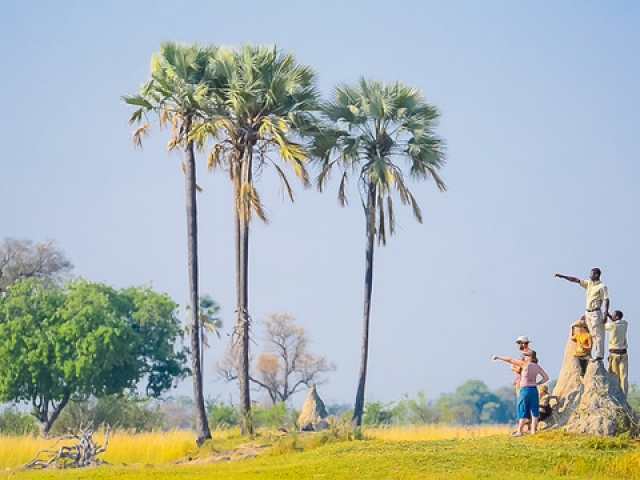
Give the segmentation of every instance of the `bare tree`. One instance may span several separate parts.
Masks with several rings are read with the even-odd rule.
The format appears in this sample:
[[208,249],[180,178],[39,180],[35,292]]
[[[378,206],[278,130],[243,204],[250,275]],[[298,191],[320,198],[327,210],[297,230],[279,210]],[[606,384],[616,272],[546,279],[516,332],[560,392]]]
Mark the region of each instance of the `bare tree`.
[[[322,356],[316,355],[308,351],[309,340],[304,328],[296,324],[294,318],[286,313],[281,314],[272,314],[264,321],[265,333],[263,337],[265,344],[263,352],[259,355],[248,379],[260,389],[265,390],[273,404],[286,401],[304,386],[325,383],[320,374],[336,370],[335,365],[330,363]],[[237,358],[237,350],[232,347],[225,358],[216,364],[216,372],[229,382],[238,379]]]
[[69,261],[61,250],[56,247],[54,242],[50,240],[43,243],[37,243],[28,239],[19,240],[7,236],[0,247],[0,292],[4,292],[6,288],[20,279],[33,277],[44,278],[54,278],[64,276],[73,269],[73,264]]

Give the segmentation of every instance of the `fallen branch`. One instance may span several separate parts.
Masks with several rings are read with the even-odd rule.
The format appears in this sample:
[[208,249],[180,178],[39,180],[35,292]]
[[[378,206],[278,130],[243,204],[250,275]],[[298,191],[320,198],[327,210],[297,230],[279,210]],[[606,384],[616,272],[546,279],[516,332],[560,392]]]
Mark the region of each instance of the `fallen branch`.
[[102,447],[93,441],[94,428],[90,425],[85,427],[81,427],[77,433],[70,432],[65,435],[59,436],[53,446],[54,447],[61,442],[75,439],[77,443],[69,446],[65,445],[56,450],[42,450],[38,452],[34,459],[24,466],[27,468],[44,469],[53,466],[53,468],[64,468],[71,467],[80,468],[98,464],[97,456],[105,452],[108,446],[109,434],[109,426],[106,427],[105,434],[105,443]]

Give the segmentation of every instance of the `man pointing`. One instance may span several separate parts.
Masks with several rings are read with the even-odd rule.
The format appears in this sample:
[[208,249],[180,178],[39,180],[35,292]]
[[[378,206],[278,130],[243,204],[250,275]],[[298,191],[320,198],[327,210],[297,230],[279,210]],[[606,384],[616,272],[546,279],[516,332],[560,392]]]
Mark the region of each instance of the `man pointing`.
[[[579,285],[586,289],[586,302],[587,302],[585,318],[588,327],[593,339],[595,359],[601,361],[604,357],[604,330],[603,326],[605,318],[609,315],[609,308],[610,302],[607,287],[600,281],[601,271],[599,268],[593,268],[590,273],[590,280],[582,280],[575,277],[567,276],[559,274],[555,274],[555,278],[560,278]],[[604,313],[601,311],[604,303]]]

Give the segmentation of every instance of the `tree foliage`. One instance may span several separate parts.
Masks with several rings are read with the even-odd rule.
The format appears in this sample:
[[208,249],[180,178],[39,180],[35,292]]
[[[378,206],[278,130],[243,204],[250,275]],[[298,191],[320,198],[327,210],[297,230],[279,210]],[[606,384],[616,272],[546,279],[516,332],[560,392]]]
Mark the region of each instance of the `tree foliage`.
[[176,348],[175,343],[183,334],[176,313],[176,304],[166,295],[154,293],[150,288],[132,288],[117,290],[105,285],[78,279],[59,285],[36,279],[17,281],[0,300],[0,401],[30,402],[41,426],[41,433],[46,434],[72,396],[101,396],[121,393],[125,390],[134,390],[140,381],[146,380],[145,390],[148,395],[157,396],[171,387],[176,379],[183,377],[188,372],[185,366],[187,352],[185,348]]
[[414,399],[406,395],[401,400],[385,403],[370,399],[365,405],[363,417],[363,425],[380,425],[384,424],[401,425],[444,424],[464,425],[487,424],[508,424],[516,421],[516,400],[514,389],[509,387],[503,387],[493,392],[480,380],[470,380],[458,386],[453,394],[442,395],[434,400],[429,400],[424,392],[419,391]]
[[47,279],[62,277],[73,269],[73,264],[69,261],[61,250],[56,247],[53,241],[38,243],[28,239],[19,240],[8,236],[0,247],[0,292],[6,291],[6,288],[19,279],[33,277]]

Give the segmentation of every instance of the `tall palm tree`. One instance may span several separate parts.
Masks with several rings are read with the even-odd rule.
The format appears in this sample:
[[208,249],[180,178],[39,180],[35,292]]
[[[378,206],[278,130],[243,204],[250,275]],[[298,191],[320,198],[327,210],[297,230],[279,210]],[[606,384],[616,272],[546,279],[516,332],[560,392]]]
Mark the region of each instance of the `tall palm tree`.
[[209,166],[211,170],[222,169],[228,171],[233,185],[235,220],[237,319],[235,334],[241,407],[246,433],[253,433],[250,410],[249,373],[249,349],[250,321],[248,295],[249,226],[254,215],[266,222],[267,220],[255,182],[264,167],[270,165],[274,167],[290,200],[294,201],[293,191],[284,170],[276,160],[282,160],[292,168],[295,175],[308,187],[310,182],[305,166],[310,158],[301,141],[306,130],[311,124],[311,111],[317,109],[318,96],[315,81],[315,73],[311,67],[297,63],[293,55],[281,51],[276,47],[246,45],[234,50],[221,51],[215,69],[217,75],[210,86],[216,108],[209,121],[195,128],[192,137],[204,146],[208,137],[213,138],[215,145],[209,157]]
[[391,194],[396,193],[402,203],[410,205],[417,220],[422,223],[422,215],[418,203],[405,182],[405,170],[396,163],[401,158],[408,161],[408,175],[418,180],[433,179],[440,191],[447,189],[437,172],[444,164],[443,144],[434,134],[434,127],[439,116],[437,109],[425,101],[418,90],[399,82],[392,85],[361,79],[356,86],[340,86],[335,89],[334,98],[324,106],[323,111],[331,127],[316,134],[313,152],[322,161],[323,169],[318,179],[318,187],[323,190],[333,166],[341,167],[342,172],[338,197],[343,206],[347,204],[346,185],[350,174],[358,174],[360,193],[366,221],[365,275],[364,290],[364,319],[359,377],[353,419],[355,426],[361,426],[364,404],[365,384],[367,372],[370,316],[373,280],[373,267],[375,240],[382,245],[386,244],[387,232],[391,235],[395,233],[395,216]]
[[182,167],[185,176],[188,252],[189,302],[191,317],[191,342],[194,398],[196,410],[196,428],[198,446],[211,437],[205,410],[201,361],[200,329],[198,307],[198,267],[197,214],[196,194],[197,188],[194,143],[189,136],[196,122],[202,121],[206,112],[210,111],[210,99],[208,95],[211,72],[211,58],[215,57],[216,47],[187,46],[166,42],[161,45],[160,52],[152,56],[151,69],[151,79],[141,87],[140,95],[123,96],[124,102],[137,108],[131,117],[130,123],[145,123],[134,132],[134,145],[142,147],[142,136],[147,136],[151,123],[146,120],[150,112],[158,116],[160,126],[172,124],[172,138],[168,145],[169,152],[180,147],[184,152],[184,161]]

